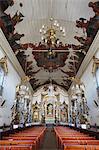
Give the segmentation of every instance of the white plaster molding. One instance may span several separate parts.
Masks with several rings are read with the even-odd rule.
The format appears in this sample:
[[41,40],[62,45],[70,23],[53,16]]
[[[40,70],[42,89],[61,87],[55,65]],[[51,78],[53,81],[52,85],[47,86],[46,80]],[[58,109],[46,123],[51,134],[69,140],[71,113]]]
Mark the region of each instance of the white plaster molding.
[[[3,51],[10,61],[17,72],[19,75],[21,79],[23,76],[25,76],[25,74],[23,70],[16,57],[14,53],[7,40],[4,34],[3,33],[1,27],[0,30],[0,45],[3,50]],[[32,87],[29,82],[28,85],[30,88],[33,93],[33,91]]]

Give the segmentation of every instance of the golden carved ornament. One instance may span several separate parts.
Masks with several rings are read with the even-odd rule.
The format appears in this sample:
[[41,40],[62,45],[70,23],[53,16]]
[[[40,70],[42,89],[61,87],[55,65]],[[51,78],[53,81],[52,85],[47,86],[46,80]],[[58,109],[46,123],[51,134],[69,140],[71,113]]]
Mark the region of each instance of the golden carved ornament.
[[28,82],[34,77],[25,76],[21,78],[21,82],[24,83]]
[[7,58],[6,56],[0,59],[0,65],[3,69],[6,74],[8,73]]
[[75,83],[79,85],[81,84],[81,80],[79,78],[73,77],[68,77],[68,80],[70,80]]
[[99,58],[96,58],[94,55],[93,57],[93,64],[92,69],[92,73],[95,74],[97,68],[99,68]]

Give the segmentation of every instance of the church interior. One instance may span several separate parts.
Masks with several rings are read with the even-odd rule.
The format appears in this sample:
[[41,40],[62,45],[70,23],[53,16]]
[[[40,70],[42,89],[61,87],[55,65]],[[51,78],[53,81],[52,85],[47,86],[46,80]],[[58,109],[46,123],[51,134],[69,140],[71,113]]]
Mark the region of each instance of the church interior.
[[99,150],[99,1],[97,0],[0,0],[0,150]]

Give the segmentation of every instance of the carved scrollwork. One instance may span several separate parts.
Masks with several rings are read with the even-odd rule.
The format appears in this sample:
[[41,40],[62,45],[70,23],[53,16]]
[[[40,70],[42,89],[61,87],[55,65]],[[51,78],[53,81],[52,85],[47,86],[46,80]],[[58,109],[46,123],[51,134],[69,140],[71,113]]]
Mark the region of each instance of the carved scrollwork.
[[30,81],[30,78],[28,76],[24,76],[21,80],[22,83],[25,83]]
[[5,56],[6,57],[2,57],[0,60],[0,65],[6,74],[8,73],[7,61],[7,57]]
[[79,78],[75,77],[68,77],[68,79],[75,83],[79,85],[81,84],[81,80]]
[[94,55],[93,57],[93,64],[92,69],[92,73],[95,74],[97,68],[99,68],[99,58],[96,58]]

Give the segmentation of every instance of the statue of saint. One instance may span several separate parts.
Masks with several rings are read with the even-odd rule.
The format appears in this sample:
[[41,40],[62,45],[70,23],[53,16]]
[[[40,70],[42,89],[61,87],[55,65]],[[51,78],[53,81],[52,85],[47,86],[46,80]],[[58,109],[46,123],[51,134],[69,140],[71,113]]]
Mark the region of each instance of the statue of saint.
[[52,104],[48,104],[47,107],[47,115],[51,115],[52,117],[53,113],[53,105]]

